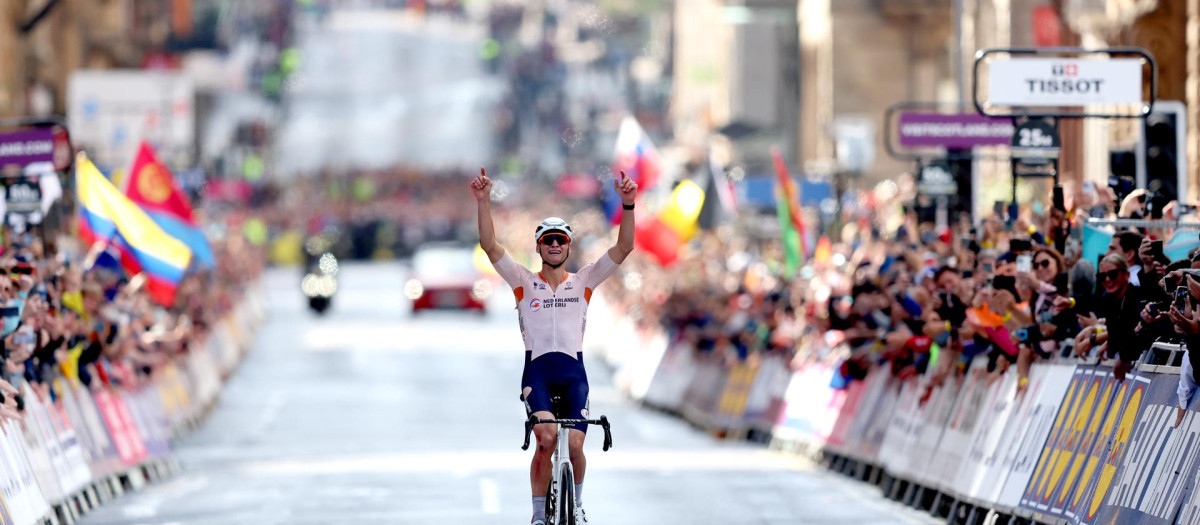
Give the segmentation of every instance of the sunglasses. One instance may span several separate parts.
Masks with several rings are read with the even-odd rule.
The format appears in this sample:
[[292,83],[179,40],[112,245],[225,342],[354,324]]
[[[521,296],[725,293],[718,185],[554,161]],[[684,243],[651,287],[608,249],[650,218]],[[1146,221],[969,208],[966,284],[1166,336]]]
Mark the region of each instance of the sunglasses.
[[1101,283],[1109,280],[1114,280],[1118,279],[1123,272],[1120,270],[1111,270],[1107,272],[1101,272],[1096,275]]
[[1034,262],[1033,267],[1036,268],[1048,268],[1052,265],[1052,261],[1048,259],[1042,259],[1044,260]]
[[549,233],[542,236],[539,240],[540,243],[544,245],[549,246],[556,243],[560,246],[564,246],[570,243],[570,239],[565,234],[555,233]]

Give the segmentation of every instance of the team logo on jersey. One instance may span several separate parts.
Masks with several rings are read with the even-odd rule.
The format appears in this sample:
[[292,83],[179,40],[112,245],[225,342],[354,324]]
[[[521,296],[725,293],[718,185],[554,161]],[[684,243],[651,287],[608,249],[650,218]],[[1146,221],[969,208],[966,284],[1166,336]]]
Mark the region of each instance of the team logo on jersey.
[[572,290],[573,288],[573,283],[571,282],[566,282],[564,285],[564,289],[567,290]]
[[535,312],[541,309],[542,305],[542,300],[534,298],[530,300],[529,306],[531,311]]

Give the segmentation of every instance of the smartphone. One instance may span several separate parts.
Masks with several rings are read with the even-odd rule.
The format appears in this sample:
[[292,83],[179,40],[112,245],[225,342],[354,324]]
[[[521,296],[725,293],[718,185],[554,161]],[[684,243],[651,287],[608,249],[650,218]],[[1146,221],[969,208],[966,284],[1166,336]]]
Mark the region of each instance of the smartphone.
[[994,272],[994,264],[991,262],[984,262],[981,266],[981,271],[984,273],[990,273]]
[[1064,190],[1062,186],[1056,185],[1053,190],[1053,207],[1061,211],[1066,211],[1065,204],[1065,199]]
[[1165,257],[1164,252],[1164,240],[1151,240],[1150,252],[1154,257],[1158,258]]
[[1032,272],[1032,256],[1028,254],[1021,254],[1016,259],[1016,268],[1017,272],[1023,273],[1027,273]]
[[1059,273],[1055,278],[1054,286],[1056,290],[1056,294],[1064,296],[1069,295],[1069,275],[1066,273]]
[[1149,303],[1148,305],[1151,315],[1156,317],[1162,313],[1162,305],[1159,303]]
[[964,279],[968,279],[973,278],[974,274],[975,273],[971,270],[964,270],[961,272]]
[[998,275],[993,278],[993,288],[1000,290],[1014,291],[1016,284],[1015,277],[1011,276]]
[[1187,285],[1177,287],[1175,291],[1173,305],[1175,309],[1181,312],[1187,312],[1190,299],[1190,295]]
[[996,218],[1003,220],[1005,219],[1004,206],[1004,202],[998,200],[993,203],[993,213]]

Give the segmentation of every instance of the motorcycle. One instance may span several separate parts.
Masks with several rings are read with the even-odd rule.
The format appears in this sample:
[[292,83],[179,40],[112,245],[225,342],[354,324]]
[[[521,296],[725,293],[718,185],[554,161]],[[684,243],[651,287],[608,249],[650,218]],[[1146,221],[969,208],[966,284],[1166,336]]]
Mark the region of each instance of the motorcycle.
[[309,308],[319,315],[323,315],[332,305],[332,301],[338,287],[337,276],[339,265],[338,259],[331,251],[334,243],[325,236],[317,236],[308,240],[305,244],[305,274],[301,281],[301,291],[308,300]]

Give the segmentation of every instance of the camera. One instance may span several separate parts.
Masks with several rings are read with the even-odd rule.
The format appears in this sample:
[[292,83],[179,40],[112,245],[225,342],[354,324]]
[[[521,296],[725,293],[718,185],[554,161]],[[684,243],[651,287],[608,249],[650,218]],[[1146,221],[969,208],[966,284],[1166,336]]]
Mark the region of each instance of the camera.
[[1134,179],[1128,176],[1121,176],[1111,175],[1108,180],[1108,186],[1116,195],[1116,200],[1118,204],[1135,189],[1136,185]]

